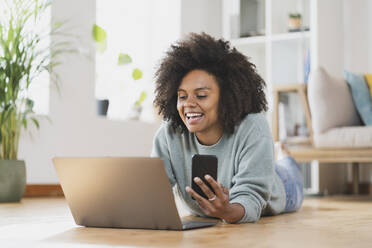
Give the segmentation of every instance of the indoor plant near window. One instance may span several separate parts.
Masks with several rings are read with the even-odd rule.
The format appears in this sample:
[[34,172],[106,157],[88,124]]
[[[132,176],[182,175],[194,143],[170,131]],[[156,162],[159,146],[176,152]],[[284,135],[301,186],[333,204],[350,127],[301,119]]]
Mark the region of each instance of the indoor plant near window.
[[[101,55],[105,53],[106,49],[108,48],[107,37],[107,33],[105,29],[95,23],[92,28],[92,37],[94,41],[97,53]],[[142,91],[139,97],[131,107],[129,115],[129,119],[138,120],[141,114],[142,110],[142,104],[145,99],[147,95],[145,91]],[[106,116],[110,102],[109,101],[108,96],[104,97],[101,96],[99,99],[96,99],[97,107],[97,114],[102,116]],[[117,58],[113,58],[111,60],[117,59],[117,66],[122,67],[131,64],[133,61],[130,55],[123,53],[119,52]],[[140,80],[142,77],[142,71],[138,68],[132,68],[132,72],[131,77],[134,81]],[[108,86],[103,84],[106,83],[96,78],[96,87],[99,86],[99,92]],[[99,93],[102,94],[102,92]]]
[[[92,36],[95,42],[97,52],[102,53],[104,53],[107,48],[107,38],[106,40],[107,35],[105,30],[101,27],[95,24],[94,23],[92,30]],[[106,116],[107,114],[108,109],[109,105],[109,99],[105,98],[101,99],[96,99],[96,102],[97,114],[101,116]]]
[[132,120],[139,120],[143,109],[142,104],[146,98],[147,96],[146,91],[142,91],[140,94],[139,98],[137,100],[133,105],[131,110],[130,117],[128,117]]
[[42,16],[51,4],[51,1],[43,0],[4,0],[0,5],[1,9],[0,20],[0,135],[1,139],[0,160],[0,202],[15,202],[20,201],[25,189],[26,179],[25,161],[18,160],[18,145],[22,128],[26,130],[30,121],[39,129],[39,123],[33,112],[33,102],[28,96],[28,92],[31,85],[39,74],[46,71],[48,72],[53,82],[57,82],[58,76],[53,72],[53,68],[58,65],[57,59],[61,54],[74,51],[67,48],[69,43],[67,41],[59,42],[54,42],[45,46],[44,40],[50,35],[58,36],[62,34],[61,23],[56,24],[46,33],[41,33],[32,28],[38,26]]

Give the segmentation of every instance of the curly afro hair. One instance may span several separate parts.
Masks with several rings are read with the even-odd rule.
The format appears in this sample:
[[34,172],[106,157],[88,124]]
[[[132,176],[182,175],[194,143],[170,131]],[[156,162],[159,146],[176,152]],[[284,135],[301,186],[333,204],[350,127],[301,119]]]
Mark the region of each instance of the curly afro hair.
[[218,117],[223,127],[223,131],[231,135],[237,126],[247,114],[267,111],[267,102],[265,96],[264,89],[266,85],[263,79],[257,74],[255,65],[248,61],[247,57],[235,49],[230,47],[230,43],[222,39],[217,40],[210,36],[204,33],[198,34],[192,33],[184,39],[180,41],[170,47],[155,74],[155,82],[156,84],[154,105],[159,108],[159,113],[165,121],[169,121],[175,132],[179,128],[182,133],[188,132],[187,128],[180,117],[177,108],[177,91],[184,76],[191,71],[198,69],[205,71],[214,77],[220,88],[220,94],[218,110]]

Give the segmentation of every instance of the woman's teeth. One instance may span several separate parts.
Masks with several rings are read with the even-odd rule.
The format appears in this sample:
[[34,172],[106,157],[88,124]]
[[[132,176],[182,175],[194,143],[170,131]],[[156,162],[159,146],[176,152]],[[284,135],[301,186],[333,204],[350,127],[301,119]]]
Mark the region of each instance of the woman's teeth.
[[187,119],[191,119],[192,117],[192,119],[201,117],[203,114],[201,113],[186,113],[186,115]]

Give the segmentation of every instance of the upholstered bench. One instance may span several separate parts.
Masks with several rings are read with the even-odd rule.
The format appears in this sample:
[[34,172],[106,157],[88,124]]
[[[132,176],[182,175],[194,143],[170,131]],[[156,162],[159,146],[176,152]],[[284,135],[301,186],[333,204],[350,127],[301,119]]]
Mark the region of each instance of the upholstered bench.
[[344,79],[331,77],[322,69],[317,69],[311,75],[308,85],[304,84],[282,84],[274,85],[273,89],[274,97],[273,124],[273,132],[274,140],[278,141],[279,135],[278,114],[279,94],[285,92],[297,92],[300,96],[302,107],[305,113],[307,126],[309,133],[309,137],[299,144],[288,144],[287,148],[292,156],[299,162],[310,162],[314,160],[326,163],[351,163],[353,167],[353,192],[358,194],[359,182],[359,163],[372,163],[372,126],[364,126],[355,108],[349,87]]

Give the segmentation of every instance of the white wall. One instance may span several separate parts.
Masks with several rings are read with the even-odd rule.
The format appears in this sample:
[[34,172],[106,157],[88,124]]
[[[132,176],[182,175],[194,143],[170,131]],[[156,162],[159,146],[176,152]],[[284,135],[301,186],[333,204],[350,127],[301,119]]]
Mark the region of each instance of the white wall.
[[222,38],[222,0],[181,0],[181,34],[184,35],[190,32],[197,32],[195,33],[205,32],[217,38]]
[[372,1],[368,0],[344,0],[344,45],[345,65],[345,69],[360,73],[365,73],[367,72],[372,73],[372,17],[371,13],[372,9]]
[[338,0],[328,0],[326,1],[318,0],[313,2],[317,7],[318,12],[315,26],[319,31],[316,37],[317,43],[322,45],[318,48],[318,57],[314,59],[314,63],[325,64],[332,75],[339,74],[343,77],[343,68],[348,69],[352,71],[361,73],[372,72],[372,15],[370,15],[372,8],[372,1],[368,0],[343,0],[342,2]]
[[[126,122],[111,121],[104,118],[97,117],[95,113],[95,97],[94,90],[95,68],[94,60],[90,60],[78,55],[64,56],[64,64],[58,67],[58,71],[61,81],[59,94],[53,86],[50,93],[50,114],[51,124],[46,120],[41,120],[41,127],[38,132],[32,127],[28,133],[23,133],[20,143],[19,158],[26,160],[27,176],[27,183],[59,183],[50,158],[56,156],[148,156],[151,150],[153,136],[159,125],[158,123]],[[89,0],[74,1],[70,0],[56,0],[52,7],[52,19],[57,20],[69,20],[68,24],[72,31],[80,36],[82,44],[91,44],[91,29],[95,21],[95,1]],[[168,25],[166,35],[153,47],[164,47],[164,43],[169,42],[179,37],[179,24]],[[93,46],[85,46],[93,58],[95,53]],[[169,4],[179,10],[177,3]]]
[[310,2],[313,13],[316,13],[311,20],[311,27],[313,30],[311,40],[312,38],[312,45],[311,49],[316,52],[312,53],[314,55],[311,59],[311,68],[323,67],[332,75],[342,77],[343,75],[344,64],[343,41],[344,28],[343,25],[343,3],[338,0],[314,0]]

